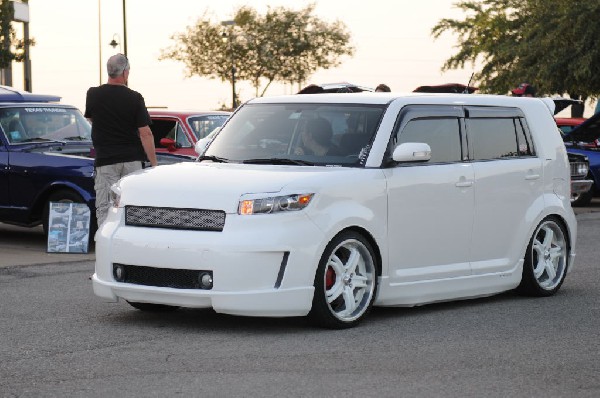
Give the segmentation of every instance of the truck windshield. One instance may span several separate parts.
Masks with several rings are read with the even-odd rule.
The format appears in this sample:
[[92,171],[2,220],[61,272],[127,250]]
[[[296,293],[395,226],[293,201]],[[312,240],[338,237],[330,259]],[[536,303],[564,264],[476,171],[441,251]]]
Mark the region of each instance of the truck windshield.
[[0,126],[9,143],[16,144],[23,142],[35,142],[36,140],[45,141],[51,140],[56,141],[91,141],[91,126],[78,109],[69,107],[49,106],[24,106],[22,107],[13,107],[0,109]]

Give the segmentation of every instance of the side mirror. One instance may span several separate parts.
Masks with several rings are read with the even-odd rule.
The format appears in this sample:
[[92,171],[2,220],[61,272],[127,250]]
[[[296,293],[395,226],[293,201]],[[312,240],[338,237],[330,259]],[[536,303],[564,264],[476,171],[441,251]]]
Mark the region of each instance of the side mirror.
[[431,149],[429,145],[425,143],[403,143],[396,147],[393,152],[392,159],[397,162],[420,162],[427,161],[431,159]]
[[162,147],[166,147],[169,152],[174,152],[177,148],[178,147],[176,142],[173,139],[169,138],[163,138],[160,140],[160,144]]
[[194,147],[196,153],[200,156],[202,156],[205,151],[207,147],[209,142],[210,142],[212,137],[206,137],[197,141]]
[[209,144],[220,130],[220,126],[216,128],[203,138],[197,141],[194,147],[195,148],[195,152],[200,156],[202,156],[206,150]]

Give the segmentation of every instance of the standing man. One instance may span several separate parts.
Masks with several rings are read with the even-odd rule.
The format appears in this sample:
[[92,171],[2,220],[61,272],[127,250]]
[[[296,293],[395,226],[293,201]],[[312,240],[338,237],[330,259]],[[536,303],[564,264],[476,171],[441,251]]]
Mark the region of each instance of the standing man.
[[151,122],[143,96],[139,93],[127,87],[130,66],[127,58],[122,54],[116,54],[109,58],[107,65],[108,80],[107,84],[90,88],[87,93],[85,115],[92,123],[92,141],[96,152],[95,165],[96,215],[99,226],[106,220],[110,203],[110,187],[123,176],[142,168],[143,162],[148,159],[152,167],[157,165],[153,134],[149,126]]

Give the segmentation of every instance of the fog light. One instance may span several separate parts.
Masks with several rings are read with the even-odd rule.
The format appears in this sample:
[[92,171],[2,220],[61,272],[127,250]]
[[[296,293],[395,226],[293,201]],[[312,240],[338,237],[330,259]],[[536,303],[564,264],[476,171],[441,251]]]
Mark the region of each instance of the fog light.
[[124,265],[118,264],[114,264],[113,267],[113,275],[116,281],[120,282],[124,282],[125,280],[125,274],[126,274]]
[[213,280],[212,275],[208,272],[203,272],[199,274],[198,279],[200,286],[201,289],[206,289],[204,290],[212,289],[213,285]]

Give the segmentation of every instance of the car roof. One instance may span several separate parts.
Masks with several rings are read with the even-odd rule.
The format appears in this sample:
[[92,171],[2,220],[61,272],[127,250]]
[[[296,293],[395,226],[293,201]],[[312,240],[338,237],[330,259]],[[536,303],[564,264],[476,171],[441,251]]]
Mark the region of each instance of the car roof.
[[325,93],[345,93],[370,92],[374,91],[373,89],[365,86],[360,86],[350,83],[340,82],[342,83],[330,83],[320,84],[319,86],[323,89]]
[[222,115],[227,116],[231,114],[231,112],[223,111],[206,111],[184,110],[175,110],[159,109],[155,109],[149,108],[148,111],[150,116],[157,117],[163,116],[172,117],[180,117],[185,118],[193,116],[218,115]]
[[571,127],[580,125],[582,123],[588,119],[586,118],[579,118],[559,117],[555,117],[556,122],[559,127],[564,126],[571,126]]
[[0,101],[0,108],[12,108],[17,107],[21,108],[28,107],[36,107],[49,108],[53,107],[56,108],[60,108],[79,109],[72,105],[56,103],[40,102],[6,102]]
[[378,92],[362,92],[350,95],[341,93],[327,94],[315,94],[289,95],[269,97],[261,97],[253,99],[247,102],[248,104],[265,103],[292,103],[349,104],[384,105],[396,101],[411,104],[452,105],[492,106],[523,107],[528,107],[528,104],[543,102],[550,111],[553,112],[555,104],[550,98],[539,98],[517,97],[502,95],[474,94],[451,94],[429,93],[400,93]]
[[337,93],[349,93],[368,92],[372,92],[375,90],[369,87],[361,86],[346,82],[339,82],[337,83],[311,84],[301,89],[297,94],[314,94]]
[[448,84],[421,86],[417,87],[413,92],[429,93],[459,93],[470,94],[475,92],[479,88],[471,86],[467,86],[459,83],[448,83]]
[[590,142],[600,138],[600,112],[594,115],[586,120],[582,123],[575,127],[570,132],[566,134],[566,136],[576,141]]
[[584,102],[583,101],[575,99],[560,97],[551,97],[554,102],[556,107],[555,110],[554,114],[556,115],[557,114],[563,110],[575,104],[581,104]]
[[0,103],[4,103],[9,102],[13,103],[36,102],[59,102],[61,98],[60,96],[40,94],[35,94],[24,91],[17,90],[12,87],[6,86],[0,86]]

